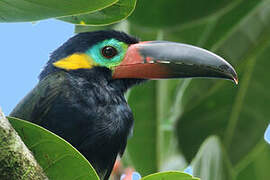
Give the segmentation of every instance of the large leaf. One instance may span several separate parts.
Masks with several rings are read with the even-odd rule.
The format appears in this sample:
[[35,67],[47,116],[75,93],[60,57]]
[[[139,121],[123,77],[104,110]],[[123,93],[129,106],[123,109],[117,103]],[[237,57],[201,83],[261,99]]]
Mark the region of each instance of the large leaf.
[[219,13],[204,20],[198,21],[194,23],[181,25],[168,30],[164,34],[164,39],[188,43],[198,45],[208,49],[216,50],[219,44],[226,40],[227,36],[233,31],[235,26],[239,25],[239,24],[257,5],[261,3],[261,0],[244,0],[234,4],[231,8],[226,11],[226,13]]
[[50,179],[57,180],[63,180],[61,179],[70,180],[99,180],[99,179],[95,171],[86,159],[74,148],[67,142],[61,138],[54,134],[48,131],[41,127],[26,121],[21,120],[16,118],[9,117],[8,119],[14,128],[18,133],[24,142],[27,146],[33,153],[36,159],[43,169],[46,174]]
[[52,18],[71,15],[85,13],[93,12],[110,6],[119,0],[60,0],[44,0],[40,1],[28,0],[0,0],[0,22],[13,22],[30,21],[34,21],[43,19]]
[[225,0],[215,1],[217,0],[208,0],[207,2],[204,0],[169,0],[171,1],[163,0],[152,1],[146,0],[139,0],[138,4],[136,9],[129,20],[130,22],[143,27],[162,28],[168,28],[168,29],[177,25],[181,25],[188,24],[195,22],[199,20],[207,17],[211,15],[215,15],[217,12],[221,13],[225,12],[235,5],[241,1]]
[[[257,84],[255,88],[248,88],[248,85],[254,86],[254,84],[263,83],[265,75],[260,75],[252,74],[252,79],[241,78],[243,73],[250,78],[252,72],[255,73],[260,73],[261,71],[252,70],[256,67],[265,67],[268,57],[266,49],[268,45],[267,39],[269,34],[269,28],[270,26],[267,20],[267,17],[270,13],[269,2],[266,1],[262,4],[245,19],[243,19],[243,23],[238,24],[234,31],[223,43],[218,50],[224,56],[236,62],[241,59],[243,64],[238,69],[240,76],[240,84],[238,88],[234,88],[229,82],[213,80],[214,81],[204,80],[194,80],[187,89],[184,96],[185,112],[179,124],[183,128],[183,122],[189,122],[193,124],[193,121],[204,124],[203,120],[199,121],[194,119],[185,121],[186,114],[189,113],[198,116],[202,119],[203,118],[202,114],[196,114],[194,110],[204,111],[199,107],[201,103],[208,104],[208,109],[204,109],[205,115],[209,114],[209,110],[217,112],[216,108],[220,108],[220,110],[223,114],[224,124],[222,120],[216,121],[213,116],[216,114],[210,113],[214,123],[217,125],[223,126],[227,124],[228,117],[230,117],[230,111],[239,109],[233,109],[233,101],[238,102],[235,98],[237,94],[243,96],[244,94],[237,92],[245,85],[241,92],[245,89],[244,93],[250,92],[253,96],[244,96],[251,100],[255,100],[256,96],[258,93],[256,89],[258,89]],[[259,106],[258,110],[263,111],[265,113],[263,106]],[[248,103],[241,103],[241,107],[246,107]],[[210,121],[210,116],[206,116],[206,120]],[[254,24],[255,22],[258,26],[250,26],[250,24]],[[253,103],[259,103],[264,101],[253,101]],[[214,97],[208,97],[210,96],[214,96],[219,99],[214,100]],[[259,133],[263,135],[263,130]],[[207,123],[208,127],[212,124]],[[219,131],[215,128],[214,132]],[[244,84],[250,82],[253,82],[249,84]],[[190,154],[195,153],[189,151]],[[238,48],[233,47],[238,45]],[[215,109],[211,107],[216,107]],[[259,55],[261,55],[259,59]],[[268,97],[266,96],[262,98]],[[201,137],[199,141],[201,141]],[[209,93],[202,93],[207,92]]]
[[174,101],[174,96],[169,96],[169,94],[175,94],[176,87],[179,83],[179,80],[173,80],[169,81],[155,81],[149,82],[141,86],[133,88],[129,97],[129,103],[134,113],[135,123],[134,132],[133,137],[129,139],[128,146],[128,153],[129,157],[133,163],[137,171],[144,175],[156,172],[161,169],[163,163],[165,154],[169,152],[170,142],[168,139],[171,139],[172,133],[173,127],[172,129],[173,122],[169,117],[171,108]]
[[[179,143],[184,154],[190,162],[195,155],[203,141],[210,135],[215,134],[220,137],[226,153],[235,172],[234,177],[238,174],[242,174],[241,170],[245,169],[249,164],[247,160],[256,145],[263,140],[263,134],[269,122],[270,112],[269,113],[270,99],[268,78],[270,74],[265,68],[269,66],[270,50],[270,2],[266,0],[264,1],[257,1],[258,4],[256,8],[238,20],[239,22],[223,33],[223,37],[214,43],[211,32],[216,36],[215,29],[211,30],[205,41],[214,50],[219,54],[228,59],[236,65],[239,76],[240,82],[237,88],[228,82],[213,80],[192,80],[184,95],[184,112],[178,124],[178,129]],[[217,19],[218,23],[222,22],[223,18],[231,16],[228,14]],[[261,161],[266,166],[270,166],[269,161]],[[238,169],[239,164],[244,167]],[[249,179],[254,179],[251,175]],[[256,154],[259,158],[260,154]]]
[[[158,152],[158,129],[160,126],[156,120],[157,119],[156,114],[156,99],[155,82],[150,82],[139,87],[135,87],[132,91],[129,97],[129,103],[133,111],[135,120],[135,125],[134,129],[135,133],[133,133],[133,137],[129,139],[128,144],[128,152],[133,164],[138,172],[139,172],[143,175],[154,173],[158,171],[158,165],[159,161]],[[148,97],[148,101],[145,101],[145,97]],[[141,96],[137,96],[136,94],[141,94]],[[144,110],[148,110],[147,114]]]
[[236,172],[241,172],[237,175],[236,179],[239,180],[265,180],[270,178],[270,171],[268,171],[268,169],[270,162],[270,145],[265,143],[262,139],[256,146],[255,146],[250,154],[235,167]]
[[152,174],[142,178],[141,180],[200,180],[197,178],[195,178],[188,174],[180,172],[172,171],[170,172],[165,172]]
[[[140,87],[132,91],[129,101],[135,114],[135,121],[134,136],[130,141],[128,145],[129,159],[132,159],[136,169],[144,174],[150,173],[156,170],[173,168],[174,169],[181,169],[184,165],[182,158],[173,150],[177,143],[173,140],[174,120],[179,117],[182,110],[180,103],[183,91],[189,83],[189,80],[185,80],[183,84],[176,89],[176,85],[170,86],[170,83],[166,84],[167,81],[156,81],[156,85],[152,84],[147,86],[149,89],[151,85],[151,91],[146,92]],[[247,15],[260,1],[247,0],[249,1],[239,1],[229,6],[232,6],[225,12],[219,13],[206,19],[192,24],[186,23],[187,25],[177,27],[167,30],[158,30],[147,28],[148,22],[143,22],[143,26],[134,23],[134,18],[139,19],[140,6],[146,7],[147,4],[142,3],[142,1],[138,1],[139,10],[137,8],[129,20],[129,32],[134,35],[141,38],[141,40],[150,40],[162,38],[166,40],[178,41],[205,46],[210,35],[217,40],[222,39],[222,36],[226,35],[231,30],[231,26],[238,24],[241,19]],[[219,19],[228,21],[230,18],[230,24],[226,26],[218,21]],[[149,18],[153,19],[153,16],[148,14],[142,20]],[[182,7],[174,6],[171,11],[175,9],[179,10]],[[172,103],[166,103],[167,99],[172,99]],[[201,88],[197,88],[199,93],[204,84],[200,84]],[[167,14],[168,18],[169,19],[173,18],[171,14]],[[192,140],[186,138],[187,136],[184,138],[192,144]],[[157,109],[153,108],[153,105],[160,108]],[[145,143],[146,140],[153,143]],[[163,28],[169,27],[168,24]],[[161,20],[161,28],[163,26]],[[143,150],[147,148],[147,152]],[[168,91],[168,88],[173,90]],[[151,170],[148,173],[147,169]],[[177,93],[172,91],[179,91]],[[189,128],[186,129],[188,132]]]
[[91,13],[87,13],[78,15],[74,15],[61,18],[58,19],[76,24],[91,25],[106,25],[118,22],[119,21],[126,18],[131,14],[134,9],[136,4],[136,0],[119,0],[118,2],[111,6],[101,10]]

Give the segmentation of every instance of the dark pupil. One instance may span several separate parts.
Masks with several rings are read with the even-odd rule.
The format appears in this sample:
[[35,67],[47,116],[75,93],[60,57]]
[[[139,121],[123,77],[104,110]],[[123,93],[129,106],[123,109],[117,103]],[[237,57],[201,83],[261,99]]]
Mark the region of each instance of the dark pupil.
[[117,56],[117,51],[114,47],[110,46],[105,46],[102,50],[102,55],[107,58],[111,58],[115,56],[116,54]]

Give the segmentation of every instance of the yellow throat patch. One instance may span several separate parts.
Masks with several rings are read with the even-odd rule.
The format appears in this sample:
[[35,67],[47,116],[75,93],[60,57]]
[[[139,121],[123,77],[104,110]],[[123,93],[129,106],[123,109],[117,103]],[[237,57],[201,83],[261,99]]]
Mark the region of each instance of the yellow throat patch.
[[58,61],[53,63],[54,66],[62,69],[69,70],[86,69],[90,69],[95,65],[97,64],[87,55],[82,53],[75,53],[65,58],[61,59]]

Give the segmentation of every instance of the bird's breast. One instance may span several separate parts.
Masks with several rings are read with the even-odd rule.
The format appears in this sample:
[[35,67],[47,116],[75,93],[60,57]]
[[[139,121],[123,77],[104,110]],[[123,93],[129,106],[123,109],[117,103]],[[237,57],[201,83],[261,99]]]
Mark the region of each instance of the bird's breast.
[[[131,110],[128,105],[126,101],[122,92],[118,91],[112,87],[107,84],[95,82],[89,82],[82,79],[76,78],[67,84],[66,88],[70,91],[63,94],[62,101],[66,101],[63,103],[58,103],[66,106],[62,108],[67,112],[67,109],[70,114],[65,113],[70,125],[77,123],[76,127],[81,140],[90,144],[101,141],[106,144],[106,140],[109,145],[112,141],[112,139],[116,139],[121,143],[121,141],[125,141],[130,132],[133,125],[133,116]],[[69,128],[75,130],[74,125]]]

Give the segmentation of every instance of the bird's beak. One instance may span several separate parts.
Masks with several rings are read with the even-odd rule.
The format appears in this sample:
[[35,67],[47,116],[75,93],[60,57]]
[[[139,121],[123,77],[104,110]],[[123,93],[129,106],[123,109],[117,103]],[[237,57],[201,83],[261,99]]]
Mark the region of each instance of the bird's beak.
[[233,80],[237,84],[238,82],[237,75],[233,67],[227,62],[222,58],[215,54],[211,52],[201,48],[185,44],[171,42],[161,41],[149,41],[145,42],[141,42],[136,44],[130,45],[125,56],[123,60],[119,66],[115,67],[113,74],[113,78],[117,79],[122,78],[131,78],[154,79],[173,78],[196,77],[223,78]]

